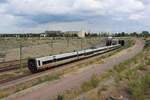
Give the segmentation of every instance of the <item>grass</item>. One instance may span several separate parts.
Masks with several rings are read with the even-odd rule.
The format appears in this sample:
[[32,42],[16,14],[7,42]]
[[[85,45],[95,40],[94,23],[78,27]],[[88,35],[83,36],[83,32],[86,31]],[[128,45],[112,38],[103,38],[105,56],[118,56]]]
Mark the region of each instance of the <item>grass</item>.
[[26,75],[30,74],[29,70],[28,69],[24,67],[20,72],[20,69],[9,71],[1,73],[0,74],[0,80],[5,80],[17,77],[24,75]]
[[81,85],[81,91],[85,92],[90,90],[91,89],[96,88],[98,85],[100,80],[99,79],[97,76],[98,75],[93,75],[89,81],[85,82]]
[[[81,84],[81,86],[79,88],[68,90],[61,94],[58,94],[58,96],[53,96],[55,97],[50,98],[50,100],[58,100],[59,95],[60,96],[63,96],[63,99],[61,100],[73,100],[71,99],[75,98],[80,95],[85,93],[98,87],[100,83],[108,78],[112,75],[112,72],[110,71],[108,72],[107,72],[102,75],[101,76],[101,77],[94,74],[91,76],[93,77],[89,78],[91,79]],[[106,90],[106,89],[105,85],[101,90]]]
[[28,81],[24,83],[19,84],[15,86],[3,89],[1,90],[0,88],[0,98],[1,98],[5,97],[9,95],[20,91],[31,87],[42,83],[45,82],[47,82],[59,79],[60,77],[59,76],[61,75],[54,73],[56,74],[49,75],[43,76],[45,77],[40,77],[30,81]]
[[140,77],[136,77],[136,79],[132,80],[130,80],[129,85],[129,91],[132,96],[134,100],[145,100],[146,99],[145,96],[146,91],[150,90],[150,75],[148,74],[147,74],[143,76],[139,78]]

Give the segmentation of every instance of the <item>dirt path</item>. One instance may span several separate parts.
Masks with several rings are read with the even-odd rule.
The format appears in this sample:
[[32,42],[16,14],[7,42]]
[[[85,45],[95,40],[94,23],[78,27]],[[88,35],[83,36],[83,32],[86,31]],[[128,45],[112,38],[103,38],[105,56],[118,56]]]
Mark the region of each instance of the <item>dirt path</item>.
[[112,68],[116,65],[126,60],[131,58],[141,51],[143,51],[142,50],[144,46],[144,42],[141,40],[136,39],[136,44],[132,47],[122,51],[116,55],[110,57],[106,59],[105,59],[103,64],[99,64],[91,65],[87,68],[79,71],[75,73],[75,72],[66,76],[64,76],[59,80],[52,82],[49,83],[40,87],[32,89],[33,90],[26,90],[22,91],[18,94],[15,94],[4,99],[7,100],[50,100],[50,96],[51,97],[55,95],[59,94],[66,90],[73,88],[78,87],[85,81],[89,80],[93,74],[99,74],[99,75]]

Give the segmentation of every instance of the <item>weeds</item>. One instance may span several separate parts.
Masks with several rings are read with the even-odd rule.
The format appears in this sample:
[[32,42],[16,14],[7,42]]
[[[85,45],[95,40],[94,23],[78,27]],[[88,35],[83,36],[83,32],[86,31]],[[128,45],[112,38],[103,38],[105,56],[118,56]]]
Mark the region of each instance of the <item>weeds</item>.
[[57,98],[57,100],[64,100],[64,95],[58,95]]
[[6,97],[7,96],[13,93],[15,93],[23,90],[31,87],[39,84],[42,83],[49,81],[51,81],[56,80],[60,78],[60,75],[58,74],[52,74],[54,75],[49,75],[35,79],[31,81],[27,81],[29,82],[19,84],[11,88],[7,88],[3,90],[0,90],[0,98]]
[[85,92],[89,90],[97,87],[99,83],[99,78],[95,75],[93,75],[90,80],[91,81],[85,82],[81,85],[81,89],[84,93]]
[[134,79],[129,82],[129,90],[133,98],[133,99],[138,100],[145,100],[145,94],[144,96],[146,90],[147,91],[149,88],[150,90],[150,75],[144,75],[144,76],[138,79]]
[[[143,51],[143,52],[136,56],[132,59],[129,61],[127,61],[115,67],[114,71],[113,71],[115,75],[115,80],[117,80],[116,83],[120,82],[122,79],[127,85],[128,83],[128,93],[131,95],[132,99],[137,100],[143,100],[147,99],[145,97],[145,92],[148,91],[149,91],[150,87],[150,77],[149,72],[146,67],[150,64],[146,62],[148,61],[147,53],[149,48],[148,48]],[[128,67],[131,66],[130,68]]]

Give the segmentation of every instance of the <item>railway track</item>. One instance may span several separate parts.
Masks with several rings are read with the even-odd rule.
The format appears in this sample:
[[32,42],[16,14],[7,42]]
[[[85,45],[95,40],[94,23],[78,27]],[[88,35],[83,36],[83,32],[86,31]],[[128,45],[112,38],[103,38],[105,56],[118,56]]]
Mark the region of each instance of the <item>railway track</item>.
[[32,75],[30,74],[24,74],[26,75],[16,76],[18,77],[13,77],[8,79],[4,79],[0,80],[0,84],[1,84],[13,81],[27,76]]
[[12,65],[8,66],[2,67],[0,69],[1,74],[3,72],[14,70],[19,69],[19,65]]
[[[0,67],[0,73],[6,72],[19,69],[20,68],[20,64],[16,64],[14,65],[8,65],[4,67]],[[26,63],[23,63],[22,66],[26,65]]]
[[[18,60],[12,60],[14,61],[10,61],[2,62],[0,64],[0,73],[7,72],[12,70],[16,70],[20,68],[20,61]],[[27,59],[22,59],[22,66],[25,66],[27,61]]]

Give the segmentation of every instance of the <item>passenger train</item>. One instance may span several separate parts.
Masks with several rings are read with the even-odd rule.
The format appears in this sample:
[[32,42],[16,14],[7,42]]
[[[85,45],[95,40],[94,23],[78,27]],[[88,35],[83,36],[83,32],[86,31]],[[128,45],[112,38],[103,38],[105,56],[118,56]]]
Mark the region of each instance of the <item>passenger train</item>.
[[110,39],[112,40],[107,40],[106,42],[106,46],[102,47],[94,48],[90,48],[85,50],[70,52],[71,53],[66,53],[60,54],[49,56],[37,58],[34,58],[28,59],[28,66],[29,70],[33,73],[35,73],[41,70],[42,69],[50,68],[58,64],[64,64],[62,63],[67,62],[83,58],[88,56],[91,55],[98,53],[104,53],[104,52],[112,50],[120,47],[124,45],[124,40],[114,40]]

